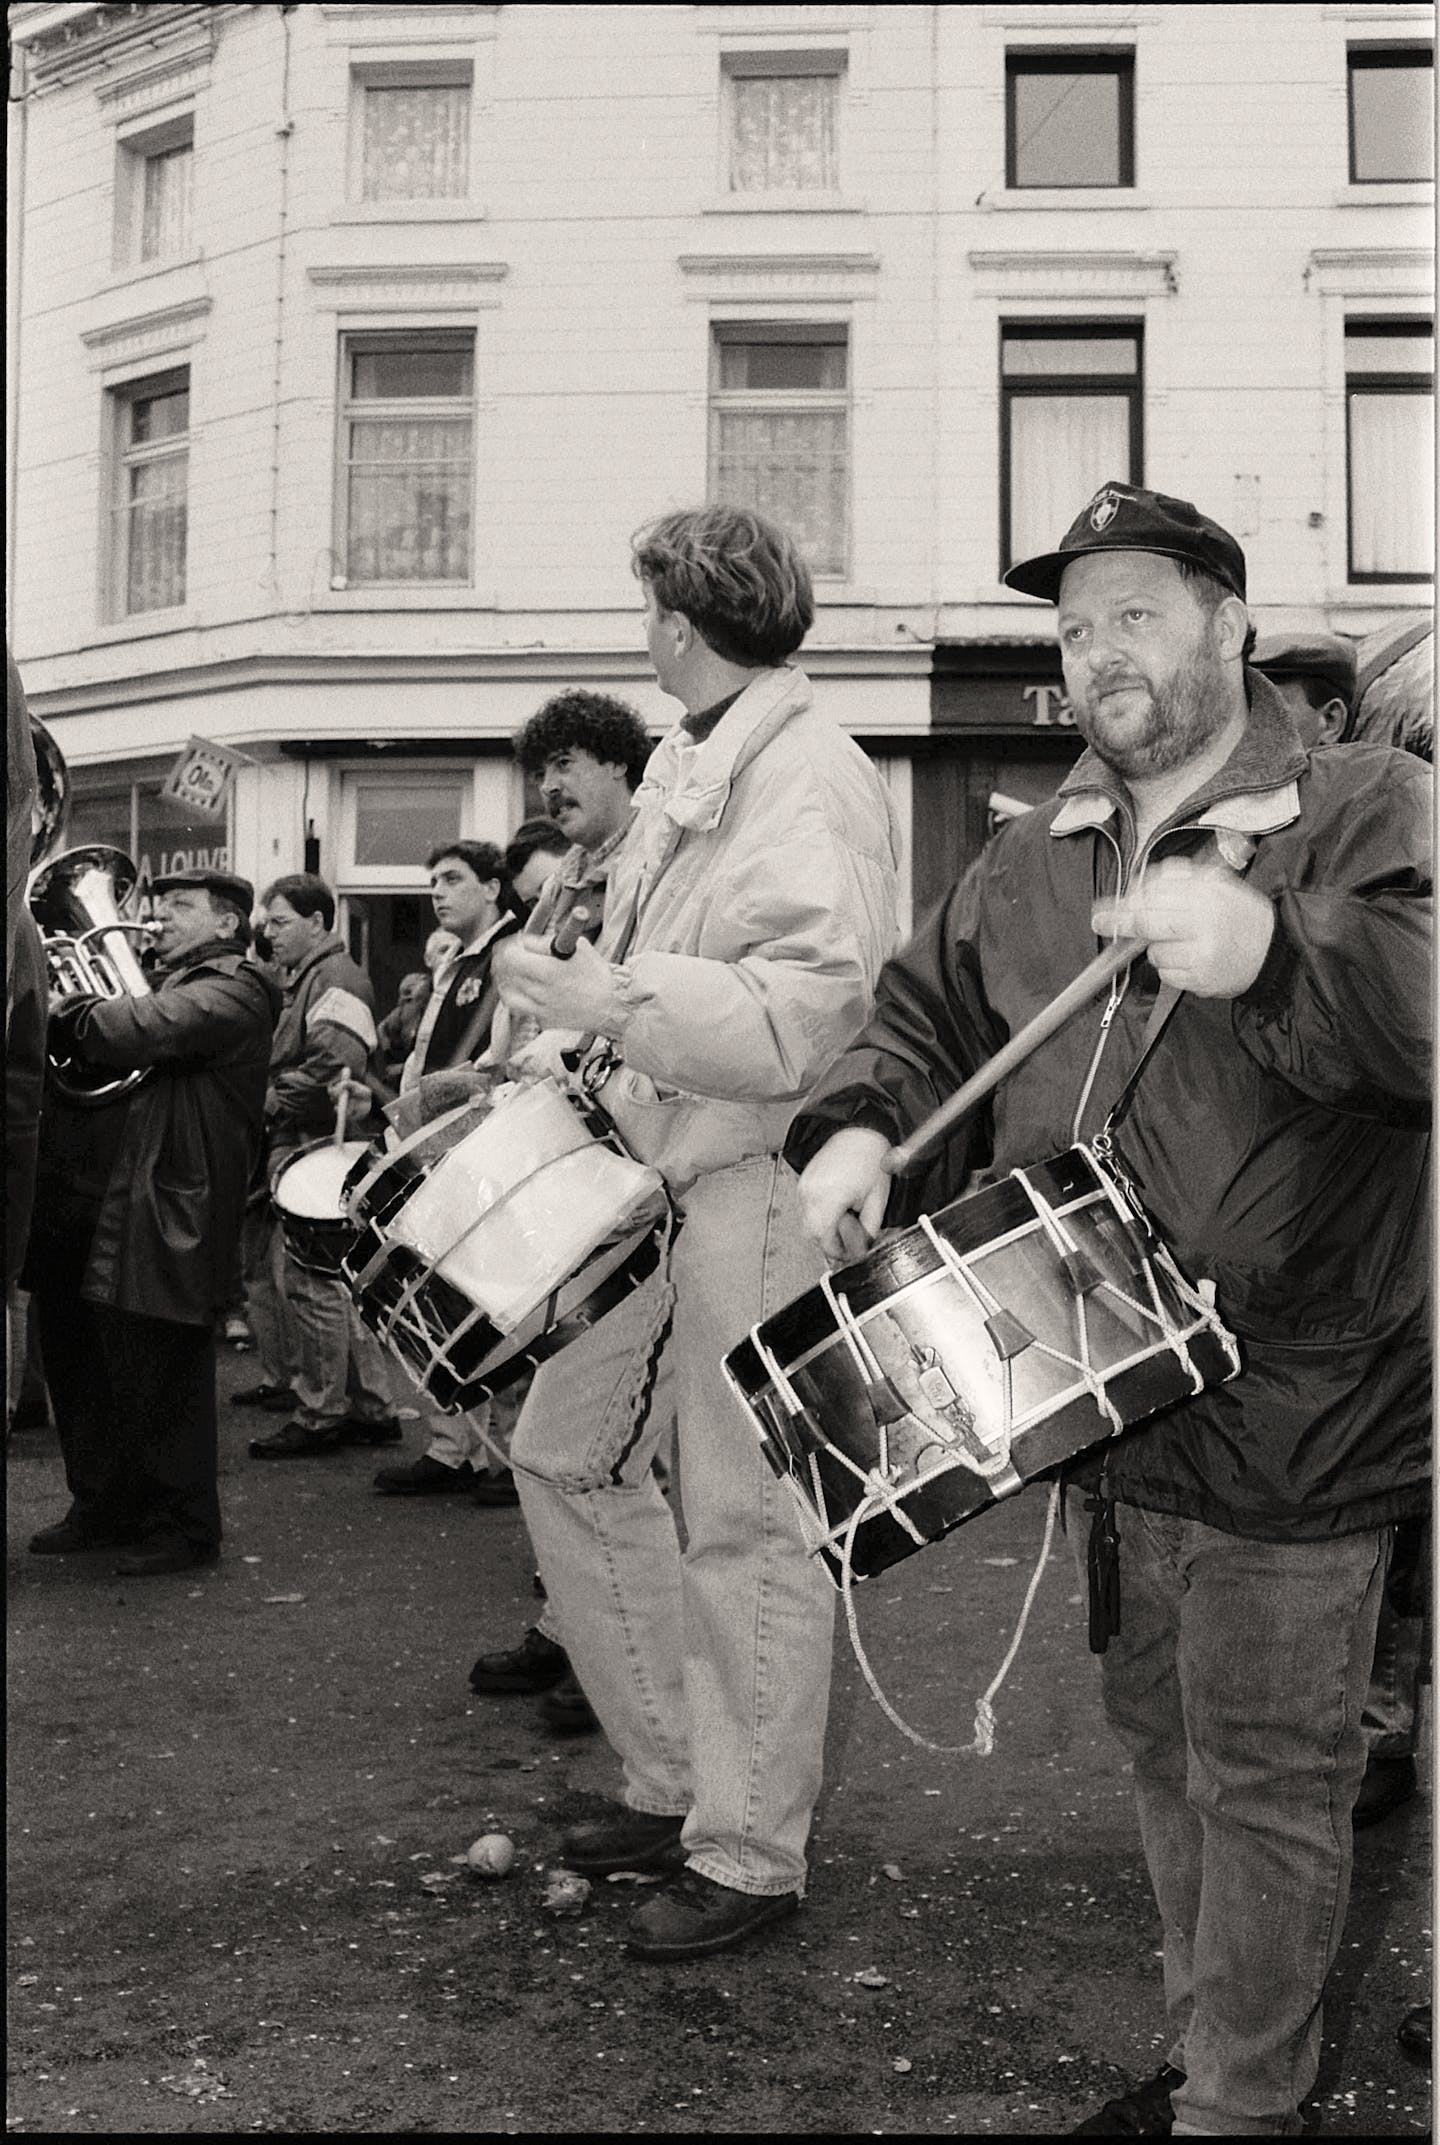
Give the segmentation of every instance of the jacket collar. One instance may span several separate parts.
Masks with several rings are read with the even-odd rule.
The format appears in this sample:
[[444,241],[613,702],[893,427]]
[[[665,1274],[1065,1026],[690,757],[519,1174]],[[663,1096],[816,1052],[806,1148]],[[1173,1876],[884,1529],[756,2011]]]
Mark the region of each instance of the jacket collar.
[[[1247,670],[1250,705],[1249,720],[1229,759],[1198,792],[1187,798],[1156,833],[1181,822],[1254,838],[1292,823],[1299,814],[1298,779],[1308,765],[1308,756],[1279,693],[1263,675]],[[1061,805],[1051,821],[1049,833],[1060,837],[1108,823],[1122,806],[1129,810],[1131,798],[1122,778],[1092,747],[1087,749],[1060,787]]]
[[285,987],[288,992],[292,992],[304,976],[321,960],[338,952],[347,952],[344,942],[337,933],[332,932],[322,939],[309,955],[294,969],[288,973]]
[[810,681],[798,669],[786,667],[759,673],[728,706],[704,742],[697,743],[680,723],[662,739],[648,765],[636,802],[650,802],[659,791],[665,816],[677,827],[709,832],[720,822],[735,778],[784,723],[811,705]]

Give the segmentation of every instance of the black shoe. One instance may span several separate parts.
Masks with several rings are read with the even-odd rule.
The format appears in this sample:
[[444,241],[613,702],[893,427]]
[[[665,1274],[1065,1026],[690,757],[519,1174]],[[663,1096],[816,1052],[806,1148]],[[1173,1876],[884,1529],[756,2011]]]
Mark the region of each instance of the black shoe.
[[243,1407],[254,1406],[262,1408],[269,1412],[282,1412],[298,1404],[298,1395],[289,1387],[263,1382],[255,1386],[238,1391],[231,1396],[231,1405]]
[[574,1735],[598,1731],[600,1723],[572,1669],[556,1686],[542,1696],[538,1710],[543,1723],[550,1733],[557,1735]]
[[29,1542],[29,1552],[40,1556],[57,1556],[91,1552],[98,1549],[120,1546],[133,1537],[122,1530],[87,1526],[70,1513],[61,1520],[39,1531]]
[[1401,2049],[1411,2060],[1426,2067],[1430,2066],[1432,2059],[1432,2002],[1425,2002],[1405,2012],[1395,2036]]
[[397,1445],[403,1441],[403,1429],[399,1419],[392,1415],[372,1419],[349,1417],[341,1426],[340,1440],[343,1445],[354,1447],[376,1447]]
[[569,1659],[564,1649],[531,1626],[519,1647],[506,1652],[484,1654],[476,1660],[469,1674],[470,1688],[478,1693],[493,1694],[524,1693],[531,1694],[549,1691],[569,1674]]
[[431,1495],[467,1493],[474,1487],[473,1471],[465,1464],[453,1469],[425,1454],[408,1466],[380,1469],[374,1477],[374,1487],[385,1495]]
[[512,1473],[484,1473],[476,1474],[472,1491],[472,1500],[478,1505],[489,1507],[509,1507],[518,1506],[520,1499]]
[[252,1458],[267,1460],[284,1460],[325,1455],[339,1451],[344,1443],[340,1426],[323,1429],[312,1428],[292,1420],[270,1436],[249,1440],[248,1451]]
[[212,1564],[218,1560],[220,1552],[217,1544],[201,1545],[178,1535],[162,1534],[149,1537],[136,1548],[118,1557],[114,1569],[117,1577],[145,1577],[180,1572],[198,1566]]
[[1411,1756],[1379,1757],[1372,1754],[1369,1758],[1352,1814],[1352,1827],[1357,1830],[1373,1826],[1413,1799],[1419,1790],[1415,1759]]
[[631,1917],[626,1936],[627,1948],[639,1958],[662,1962],[706,1956],[734,1946],[770,1924],[793,1915],[801,1904],[796,1892],[754,1896],[723,1885],[687,1867],[637,1909]]
[[674,1864],[680,1851],[680,1836],[686,1819],[680,1815],[659,1815],[617,1806],[613,1817],[575,1829],[562,1839],[560,1859],[563,1866],[586,1876],[605,1876],[617,1871],[639,1870]]
[[1174,2117],[1170,2095],[1185,2082],[1185,2072],[1166,2063],[1153,2078],[1122,2096],[1108,2101],[1097,2112],[1070,2130],[1069,2135],[1126,2136],[1171,2135]]

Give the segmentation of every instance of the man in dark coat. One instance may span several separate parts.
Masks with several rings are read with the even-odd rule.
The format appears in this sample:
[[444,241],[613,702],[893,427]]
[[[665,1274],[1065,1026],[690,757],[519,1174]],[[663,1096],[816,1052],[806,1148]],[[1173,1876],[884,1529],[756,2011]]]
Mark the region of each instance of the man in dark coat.
[[254,890],[242,879],[217,871],[191,871],[158,880],[160,984],[152,995],[68,1000],[51,1014],[51,1058],[122,1076],[144,1068],[141,1083],[97,1108],[75,1105],[50,1081],[43,1108],[39,1186],[25,1280],[38,1299],[41,1334],[72,1505],[65,1517],[33,1537],[31,1552],[51,1556],[121,1545],[118,1573],[139,1578],[214,1561],[222,1533],[217,1488],[214,1322],[228,1295],[250,1174],[260,1136],[277,992],[243,951]]
[[1146,946],[1108,996],[1038,1047],[997,1091],[988,1160],[996,1176],[1086,1140],[1119,1160],[1166,1244],[1241,1341],[1243,1372],[1104,1446],[1095,1551],[1119,1550],[1119,1604],[1101,1679],[1107,1716],[1132,1758],[1141,1835],[1162,1921],[1171,2058],[1158,2075],[1084,2121],[1081,2135],[1295,2133],[1317,2070],[1323,1985],[1342,1936],[1351,1870],[1351,1813],[1365,1762],[1362,1715],[1395,1526],[1428,1505],[1431,814],[1425,769],[1387,746],[1305,747],[1273,686],[1251,668],[1244,557],[1234,539],[1186,502],[1111,482],[1090,501],[1054,552],[1010,569],[1009,584],[1057,604],[1066,688],[1089,748],[1052,803],[1007,826],[881,977],[874,1018],[809,1099],[789,1144],[811,1230],[838,1257],[887,1213],[886,1146],[1074,978],[1111,932]]

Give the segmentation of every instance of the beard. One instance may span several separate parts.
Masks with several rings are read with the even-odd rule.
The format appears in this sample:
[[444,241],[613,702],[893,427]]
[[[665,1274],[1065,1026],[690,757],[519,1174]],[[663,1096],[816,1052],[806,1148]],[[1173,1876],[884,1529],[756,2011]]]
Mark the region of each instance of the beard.
[[1084,693],[1070,693],[1076,724],[1088,744],[1124,779],[1145,778],[1172,772],[1199,754],[1224,728],[1230,716],[1224,665],[1207,640],[1158,685],[1135,674],[1126,676],[1123,708],[1104,687],[1089,686]]

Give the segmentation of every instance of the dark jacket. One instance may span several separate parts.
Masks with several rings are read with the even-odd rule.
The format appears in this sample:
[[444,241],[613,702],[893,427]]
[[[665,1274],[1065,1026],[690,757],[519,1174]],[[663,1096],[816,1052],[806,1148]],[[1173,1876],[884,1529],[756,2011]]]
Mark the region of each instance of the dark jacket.
[[286,1149],[324,1136],[335,1127],[335,1109],[327,1091],[345,1070],[358,1079],[364,1072],[376,1043],[374,988],[337,935],[329,935],[286,981],[282,1009],[275,1031],[265,1113],[272,1149]]
[[[1387,747],[1350,745],[1305,752],[1273,688],[1254,678],[1250,724],[1226,767],[1148,842],[1149,857],[1216,842],[1237,862],[1253,841],[1247,881],[1274,901],[1277,930],[1260,976],[1236,1000],[1181,998],[1143,1070],[1115,1139],[1118,1152],[1163,1238],[1192,1279],[1214,1279],[1218,1310],[1242,1343],[1242,1376],[1127,1434],[1107,1451],[1106,1482],[1119,1499],[1260,1539],[1319,1538],[1381,1524],[1424,1508],[1429,1411],[1427,1158],[1429,1149],[1431,837],[1428,771]],[[1069,982],[1096,953],[1091,903],[1133,873],[1133,823],[1124,786],[1088,752],[1051,802],[1005,828],[882,976],[874,1018],[799,1115],[786,1152],[799,1168],[840,1124],[863,1124],[898,1138]],[[1112,1006],[1079,1013],[1002,1085],[989,1123],[915,1187],[897,1186],[888,1220],[908,1220],[956,1192],[963,1167],[990,1154],[995,1175],[1097,1134],[1137,1059],[1159,979],[1142,959]]]
[[48,991],[47,968],[39,930],[29,913],[23,910],[17,921],[5,1064],[5,1229],[7,1290],[17,1279],[24,1259],[36,1184],[38,1130],[44,1070]]
[[97,1109],[81,1110],[47,1091],[42,1125],[41,1166],[32,1261],[59,1223],[83,1237],[88,1215],[91,1231],[81,1293],[89,1300],[133,1314],[203,1326],[228,1303],[250,1171],[261,1133],[267,1072],[278,992],[258,966],[217,941],[168,974],[151,997],[85,1000],[53,1017],[60,1041],[91,1064],[122,1073],[145,1065],[152,1075],[125,1098]]

